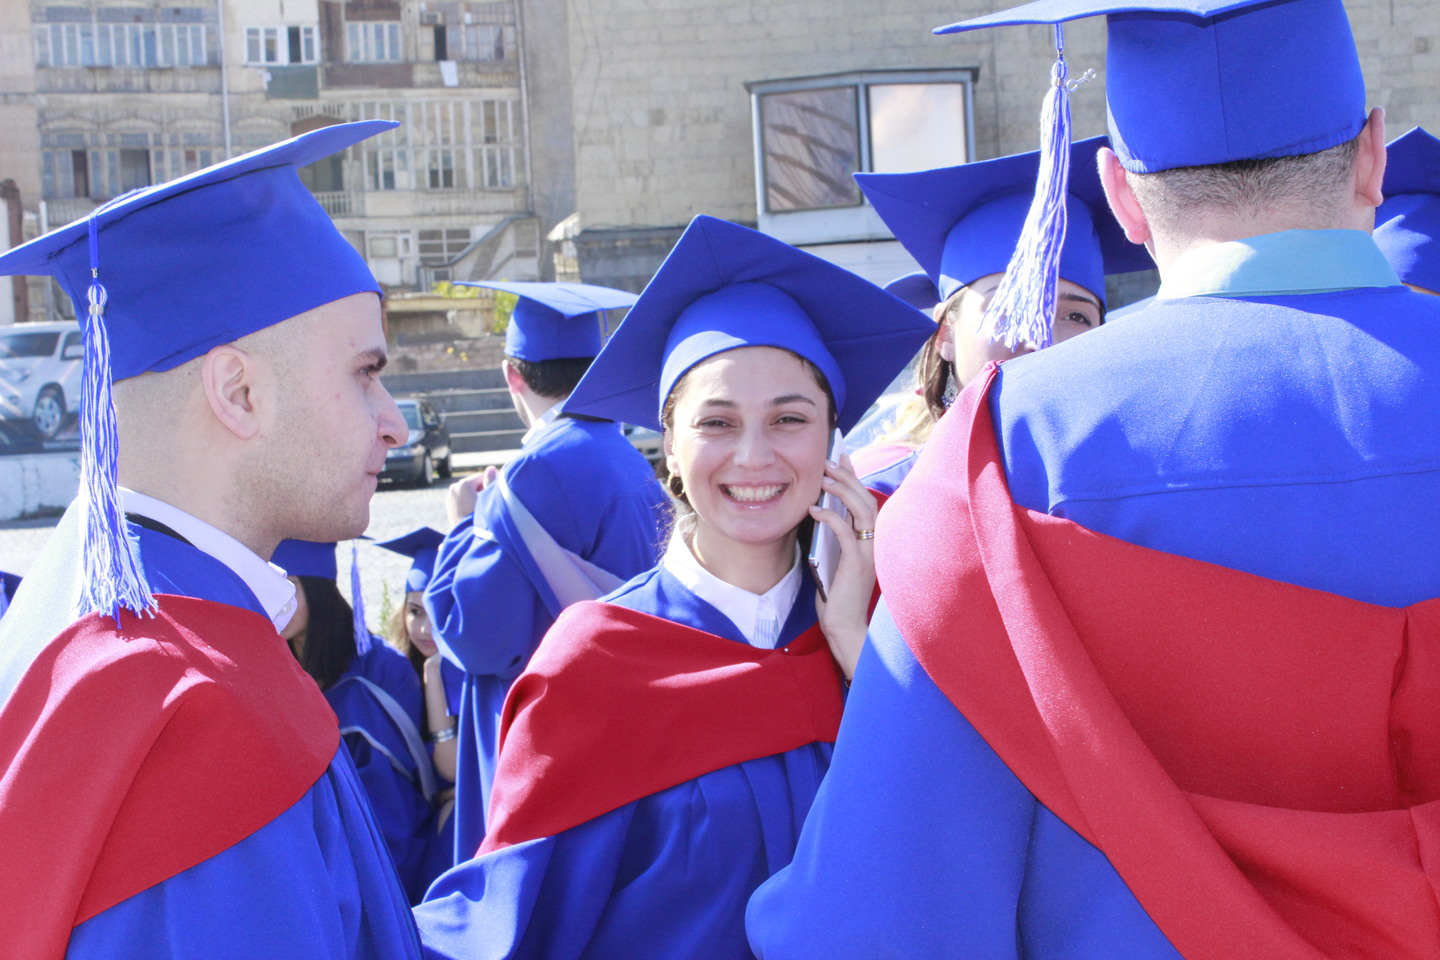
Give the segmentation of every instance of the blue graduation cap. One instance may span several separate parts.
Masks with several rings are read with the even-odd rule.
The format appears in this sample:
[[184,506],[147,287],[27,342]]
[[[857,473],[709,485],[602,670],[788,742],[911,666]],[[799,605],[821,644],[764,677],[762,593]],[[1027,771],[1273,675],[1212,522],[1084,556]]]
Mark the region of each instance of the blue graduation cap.
[[[1006,271],[1025,222],[1040,169],[1040,153],[1033,152],[927,171],[890,174],[863,173],[854,175],[865,195],[898,240],[923,268],[943,300],[982,277]],[[1067,226],[1059,261],[1059,276],[1085,288],[1105,303],[1105,275],[1153,268],[1153,262],[1143,246],[1130,242],[1110,211],[1099,179],[1096,156],[1106,137],[1096,137],[1071,144],[1066,198]]]
[[125,535],[116,486],[116,436],[110,383],[151,371],[168,370],[224,344],[330,302],[361,292],[381,292],[362,257],[343,237],[298,177],[298,169],[397,125],[388,121],[366,121],[325,127],[159,185],[126,194],[98,208],[91,215],[0,255],[0,275],[54,276],[84,316],[85,357],[81,392],[81,488],[78,502],[84,518],[82,612],[103,611],[118,618],[121,607],[140,615],[154,604],[133,546]]
[[594,358],[600,351],[602,340],[603,311],[630,307],[637,299],[636,294],[591,284],[559,282],[495,282],[463,281],[459,284],[511,292],[519,297],[507,328],[505,352],[507,356],[530,362],[569,358]]
[[1313,153],[1356,138],[1366,121],[1365,90],[1356,48],[1342,0],[1037,0],[1020,6],[937,29],[942,34],[1013,24],[1058,24],[1078,18],[1107,15],[1106,88],[1111,142],[1125,169],[1135,173]]
[[[285,570],[288,576],[313,577],[332,580],[338,579],[337,546],[336,542],[319,542],[285,539],[277,547],[270,561]],[[368,653],[372,645],[371,636],[365,621],[362,584],[355,545],[352,541],[351,592],[352,622],[357,652],[360,656]]]
[[696,216],[565,404],[564,411],[661,429],[659,413],[674,384],[693,366],[716,354],[741,347],[768,346],[788,350],[812,362],[825,376],[835,401],[840,430],[849,431],[935,328],[932,322],[916,310],[857,275],[759,232],[708,216]]
[[895,278],[884,285],[883,290],[907,303],[929,316],[935,307],[942,301],[935,284],[924,270],[919,270]]
[[423,592],[429,584],[438,555],[438,551],[445,538],[443,534],[427,526],[418,529],[399,537],[377,543],[376,545],[398,554],[412,558],[412,564],[406,578],[406,592]]
[[336,542],[316,542],[292,539],[285,539],[278,545],[270,562],[286,571],[287,575],[313,577],[335,580],[338,576],[337,547]]
[[1440,140],[1417,126],[1387,146],[1388,157],[1383,186],[1385,201],[1376,211],[1375,240],[1402,282],[1433,291],[1440,291]]

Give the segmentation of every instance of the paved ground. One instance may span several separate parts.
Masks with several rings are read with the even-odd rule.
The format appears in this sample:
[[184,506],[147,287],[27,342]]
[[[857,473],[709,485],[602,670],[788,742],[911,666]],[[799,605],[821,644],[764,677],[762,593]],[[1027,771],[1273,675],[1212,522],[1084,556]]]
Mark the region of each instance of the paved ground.
[[[382,487],[371,503],[371,522],[366,534],[378,541],[398,536],[424,524],[445,532],[445,494],[449,481],[440,480],[428,489]],[[408,559],[361,541],[358,549],[368,624],[378,633],[382,629],[381,616],[388,587],[390,602],[397,602],[409,564]],[[24,575],[44,546],[58,518],[0,523],[0,569]],[[517,450],[454,455],[457,476],[508,460]],[[340,552],[340,587],[345,596],[350,597],[350,550],[343,545]]]

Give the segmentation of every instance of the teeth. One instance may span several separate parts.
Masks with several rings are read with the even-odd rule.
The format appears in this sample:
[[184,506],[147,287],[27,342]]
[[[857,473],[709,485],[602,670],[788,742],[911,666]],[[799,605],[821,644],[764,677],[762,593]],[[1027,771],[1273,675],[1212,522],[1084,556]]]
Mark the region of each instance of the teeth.
[[726,493],[733,499],[744,502],[758,502],[772,499],[781,493],[784,488],[782,484],[762,487],[724,487]]

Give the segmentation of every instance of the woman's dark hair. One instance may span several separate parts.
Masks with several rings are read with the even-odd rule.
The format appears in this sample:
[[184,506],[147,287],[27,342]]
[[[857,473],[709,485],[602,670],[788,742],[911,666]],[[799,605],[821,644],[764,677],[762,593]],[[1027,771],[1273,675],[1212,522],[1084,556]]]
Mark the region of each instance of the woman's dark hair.
[[304,593],[308,611],[308,620],[302,652],[299,658],[301,666],[316,682],[321,690],[327,690],[347,670],[357,653],[355,640],[352,608],[340,592],[335,580],[321,577],[299,576],[297,580]]
[[564,358],[542,361],[528,361],[509,356],[504,357],[516,370],[529,388],[539,396],[549,398],[564,398],[570,394],[593,362],[592,358]]

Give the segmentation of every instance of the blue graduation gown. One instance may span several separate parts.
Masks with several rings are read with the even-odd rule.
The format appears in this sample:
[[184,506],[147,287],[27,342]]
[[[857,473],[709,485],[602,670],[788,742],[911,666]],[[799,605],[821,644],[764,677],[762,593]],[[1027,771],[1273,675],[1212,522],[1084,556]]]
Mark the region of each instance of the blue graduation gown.
[[[1440,594],[1440,431],[1418,428],[1440,404],[1440,302],[1394,286],[1284,296],[1164,300],[1081,338],[1002,365],[990,402],[1015,502],[1146,547],[1372,603],[1402,607]],[[793,864],[756,893],[746,920],[757,955],[765,958],[972,955],[1000,957],[1168,957],[1175,953],[1104,857],[1035,801],[917,664],[882,605],[855,677],[830,774],[818,797]]]
[[[788,752],[725,767],[638,800],[558,834],[505,847],[459,865],[439,879],[415,912],[428,956],[464,958],[749,958],[743,927],[744,904],[759,883],[789,861],[801,825],[830,760],[831,745],[816,742]],[[728,619],[658,567],[607,599],[612,602],[743,643],[743,638]],[[815,623],[812,591],[803,590],[781,633],[782,646]],[[683,731],[656,731],[656,736],[683,736]]]
[[[485,815],[496,757],[499,715],[508,689],[561,609],[522,546],[511,535],[499,489],[482,490],[475,513],[452,528],[442,545],[425,598],[435,636],[445,655],[466,673],[460,702],[455,815],[455,863],[472,857],[483,839]],[[624,580],[655,565],[665,499],[650,466],[612,423],[560,417],[529,442],[503,473],[511,489],[556,543]],[[493,537],[474,536],[476,522]]]
[[[323,693],[339,719],[340,730],[365,789],[378,826],[385,837],[400,879],[412,903],[419,901],[432,880],[449,864],[438,865],[432,856],[438,821],[433,794],[443,787],[434,776],[429,750],[421,735],[424,718],[421,682],[407,657],[375,638],[368,653],[356,657],[343,675]],[[429,783],[433,795],[427,797],[423,788]]]
[[[315,786],[284,813],[234,846],[100,913],[74,928],[66,956],[80,958],[205,958],[279,956],[299,958],[367,957],[386,958],[418,956],[419,947],[406,901],[348,752],[341,748]],[[57,631],[45,622],[61,618],[78,570],[75,560],[80,525],[73,509],[62,520],[36,567],[35,593],[16,610],[15,622],[7,625],[7,663],[0,665],[4,691],[13,689],[16,671]],[[253,593],[229,568],[186,542],[131,525],[152,591],[205,599],[264,614]],[[82,776],[72,789],[84,789]]]
[[913,468],[923,447],[911,452],[894,463],[861,477],[861,482],[868,488],[888,496],[893,495]]

